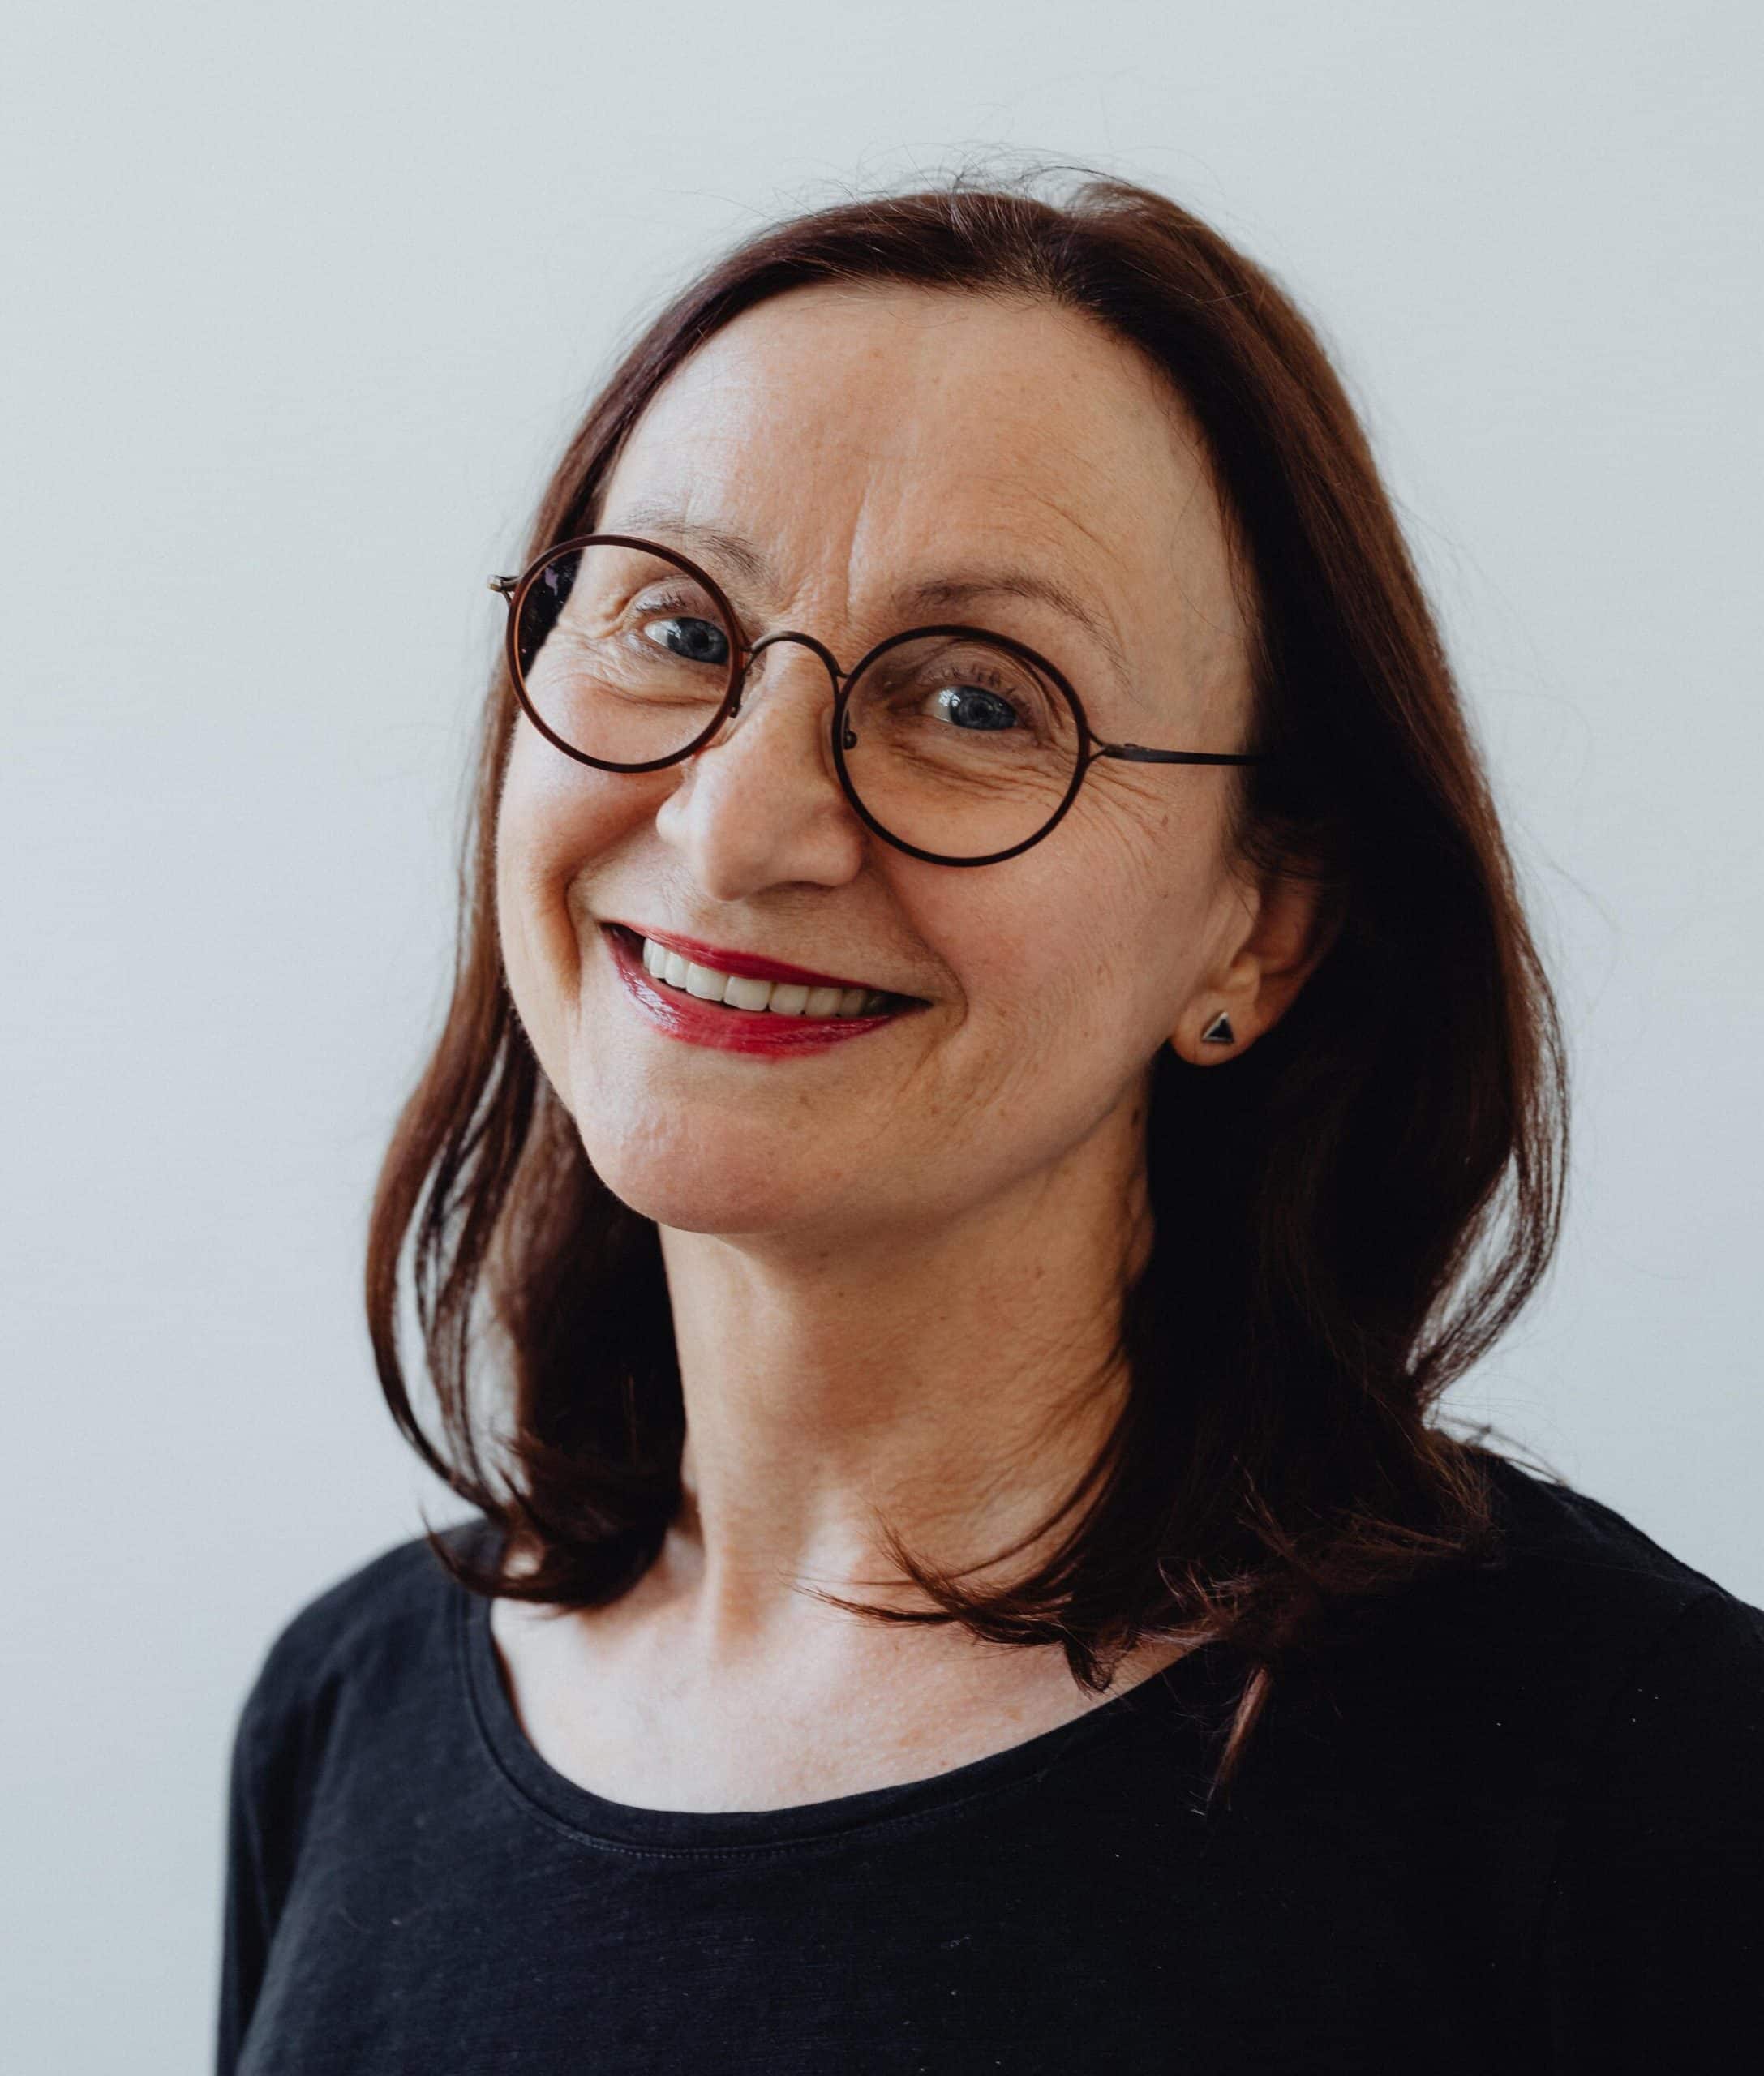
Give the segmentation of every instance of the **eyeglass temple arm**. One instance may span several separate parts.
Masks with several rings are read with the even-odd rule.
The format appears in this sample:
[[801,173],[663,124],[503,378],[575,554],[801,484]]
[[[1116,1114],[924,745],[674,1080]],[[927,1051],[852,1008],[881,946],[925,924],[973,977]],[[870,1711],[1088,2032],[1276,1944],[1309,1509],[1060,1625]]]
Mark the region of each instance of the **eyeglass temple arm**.
[[1094,749],[1093,757],[1108,757],[1128,761],[1161,763],[1234,765],[1257,763],[1273,761],[1277,753],[1222,753],[1172,751],[1152,748],[1131,743],[1099,744]]

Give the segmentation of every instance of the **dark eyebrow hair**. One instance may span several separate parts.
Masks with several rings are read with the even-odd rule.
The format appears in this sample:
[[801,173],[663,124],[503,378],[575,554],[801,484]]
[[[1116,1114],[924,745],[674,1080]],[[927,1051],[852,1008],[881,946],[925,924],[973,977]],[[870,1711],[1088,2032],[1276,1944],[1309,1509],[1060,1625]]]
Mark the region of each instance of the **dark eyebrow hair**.
[[[1122,682],[1131,688],[1133,677],[1118,638],[1101,613],[1058,578],[1031,570],[1003,567],[929,578],[899,589],[894,598],[902,611],[958,610],[979,598],[1011,596],[1046,605],[1083,628],[1106,657]],[[755,586],[777,588],[775,573],[767,558],[749,542],[723,529],[687,518],[674,508],[656,503],[639,503],[624,513],[616,530],[655,537],[660,543],[715,555]]]
[[679,545],[688,549],[714,553],[735,568],[754,586],[777,588],[775,576],[770,561],[756,548],[740,537],[704,523],[687,519],[674,508],[658,503],[641,503],[629,508],[616,527],[608,528],[603,518],[596,523],[595,530],[627,533],[656,539],[660,545]]

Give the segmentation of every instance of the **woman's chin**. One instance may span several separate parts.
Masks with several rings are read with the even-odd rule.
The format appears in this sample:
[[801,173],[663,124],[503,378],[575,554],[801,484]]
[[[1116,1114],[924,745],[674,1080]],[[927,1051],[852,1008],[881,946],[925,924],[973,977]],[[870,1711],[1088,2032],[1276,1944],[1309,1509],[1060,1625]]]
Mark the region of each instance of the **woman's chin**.
[[851,1167],[826,1158],[782,1160],[777,1134],[763,1139],[740,1132],[684,1143],[672,1135],[604,1139],[584,1134],[583,1146],[601,1182],[629,1208],[661,1225],[698,1233],[755,1233],[806,1228],[824,1229],[829,1221],[843,1222],[858,1209],[851,1186]]
[[[601,1174],[608,1188],[632,1210],[657,1224],[676,1230],[727,1235],[782,1233],[794,1230],[825,1231],[830,1202],[803,1193],[777,1189],[757,1190],[745,1178],[730,1177],[727,1187],[719,1189],[703,1177],[659,1177],[646,1173],[630,1177],[616,1172]],[[848,1216],[852,1207],[848,1202],[843,1207]]]

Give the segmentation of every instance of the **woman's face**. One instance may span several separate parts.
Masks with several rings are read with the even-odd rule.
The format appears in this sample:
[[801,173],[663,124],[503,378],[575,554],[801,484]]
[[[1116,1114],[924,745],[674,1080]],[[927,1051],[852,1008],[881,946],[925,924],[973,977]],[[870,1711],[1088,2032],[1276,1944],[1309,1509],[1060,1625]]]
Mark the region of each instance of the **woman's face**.
[[[1223,812],[1233,768],[1096,762],[1071,810],[1046,839],[1002,864],[961,869],[917,860],[874,837],[850,809],[830,761],[829,676],[812,651],[786,642],[756,658],[740,713],[719,740],[680,765],[640,775],[599,771],[560,754],[523,718],[512,744],[498,826],[498,916],[509,982],[523,1024],[599,1176],[629,1206],[670,1227],[721,1233],[908,1237],[1069,1174],[1090,1156],[1118,1160],[1160,1045],[1209,1062],[1197,1041],[1253,914],[1223,849]],[[635,427],[607,482],[597,526],[675,546],[719,578],[751,641],[783,627],[815,635],[846,669],[882,637],[912,625],[955,619],[1018,637],[1049,658],[1077,689],[1098,739],[1220,752],[1247,747],[1243,635],[1218,510],[1198,448],[1153,371],[1085,318],[1037,302],[918,290],[810,289],[766,302],[710,339],[668,380]],[[683,1039],[645,1007],[618,966],[608,923],[766,957],[921,999],[923,1005],[827,1046],[752,1051]],[[746,544],[740,560],[709,543],[713,534]]]

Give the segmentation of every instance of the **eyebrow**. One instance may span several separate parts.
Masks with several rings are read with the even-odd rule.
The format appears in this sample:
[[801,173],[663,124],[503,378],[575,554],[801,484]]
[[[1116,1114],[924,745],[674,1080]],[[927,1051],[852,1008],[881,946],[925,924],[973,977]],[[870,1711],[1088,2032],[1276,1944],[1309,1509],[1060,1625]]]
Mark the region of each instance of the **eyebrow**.
[[[777,588],[775,572],[766,558],[749,543],[721,529],[685,517],[671,507],[651,504],[640,504],[629,509],[616,530],[676,542],[703,552],[713,552],[728,563],[754,586]],[[594,530],[607,530],[603,521],[598,522]]]
[[1116,636],[1100,614],[1061,580],[1037,572],[1010,567],[932,579],[909,588],[906,595],[918,608],[940,606],[956,610],[981,598],[1011,597],[1044,604],[1082,628],[1102,651],[1122,682],[1131,683],[1131,674]]
[[[941,607],[955,611],[985,598],[1016,598],[1048,607],[1082,628],[1105,656],[1122,682],[1131,688],[1133,676],[1117,636],[1101,614],[1058,577],[1013,566],[944,575],[898,588],[893,595],[896,607],[905,612]],[[686,518],[672,508],[641,503],[627,511],[619,529],[656,535],[720,558],[755,587],[780,589],[774,566],[751,543],[721,528]]]

